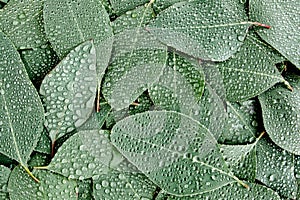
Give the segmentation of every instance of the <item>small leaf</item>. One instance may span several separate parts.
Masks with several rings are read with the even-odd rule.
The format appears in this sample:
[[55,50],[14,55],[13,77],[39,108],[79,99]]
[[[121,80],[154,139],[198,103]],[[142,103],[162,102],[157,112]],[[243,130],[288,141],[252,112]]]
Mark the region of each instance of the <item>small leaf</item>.
[[71,179],[78,179],[82,180],[85,179],[90,178],[94,175],[98,175],[108,170],[109,163],[112,157],[112,148],[110,143],[107,137],[107,132],[103,131],[93,130],[89,130],[85,131],[81,131],[70,137],[58,150],[48,167],[41,167],[60,174]]
[[16,49],[4,34],[0,33],[0,59],[0,134],[0,152],[12,159],[17,161],[26,168],[26,164],[32,152],[38,141],[43,129],[44,116],[43,107],[37,92],[29,79],[24,66]]
[[8,199],[8,195],[7,186],[8,181],[11,171],[10,169],[2,165],[0,165],[0,199]]
[[[243,40],[251,23],[247,21],[247,17],[244,9],[244,5],[235,0],[228,0],[224,1],[201,1],[183,2],[177,3],[160,13],[154,21],[148,25],[147,30],[148,30],[157,37],[157,39],[169,46],[173,47],[177,50],[197,58],[200,58],[205,60],[222,61],[226,60],[234,54],[243,43]],[[237,39],[242,37],[242,40]]]
[[90,180],[83,180],[81,181],[77,181],[78,193],[78,200],[89,200],[93,199],[92,194],[92,181]]
[[281,85],[277,85],[271,89],[259,96],[259,100],[262,108],[262,111],[264,126],[268,134],[274,143],[284,149],[290,152],[295,154],[300,155],[300,103],[300,77],[295,75],[293,76],[291,75],[286,78],[291,85],[294,89],[294,92],[289,91],[285,86]]
[[110,0],[110,2],[112,6],[114,12],[119,15],[135,8],[138,6],[142,5],[150,1],[150,0],[118,0]]
[[77,47],[69,53],[67,57],[62,60],[45,78],[42,83],[40,90],[46,110],[46,121],[45,125],[49,132],[52,143],[62,136],[80,126],[89,118],[94,108],[94,102],[96,94],[97,79],[96,74],[96,58],[94,45],[90,40]]
[[39,47],[47,42],[42,21],[42,13],[44,0],[25,0],[21,1],[17,0],[10,0],[8,4],[1,10],[0,15],[0,26],[2,30],[12,41],[16,47],[16,48],[21,49]]
[[130,173],[122,172],[112,171],[107,174],[100,175],[98,179],[93,181],[93,195],[96,200],[111,199],[120,199],[124,200],[141,199],[152,199],[155,191],[156,187],[152,182],[143,175],[138,173]]
[[158,13],[174,4],[179,2],[186,1],[184,0],[156,0],[153,5],[153,7],[156,12],[157,13]]
[[247,187],[246,185],[229,172],[221,155],[214,137],[203,125],[187,116],[173,111],[151,111],[129,117],[119,122],[113,127],[111,137],[112,142],[123,155],[156,184],[161,188],[171,194],[183,196],[199,194],[207,192],[224,186],[232,182],[237,181]]
[[257,30],[258,34],[268,43],[276,49],[283,55],[299,68],[300,68],[300,53],[299,49],[300,33],[298,27],[300,20],[299,14],[300,2],[296,0],[287,1],[283,0],[267,0],[269,1],[252,0],[250,3],[250,18],[253,20],[262,22],[271,26],[271,30],[259,29]]
[[40,153],[49,154],[51,154],[51,138],[50,140],[49,135],[46,129],[44,127],[44,129],[40,138],[37,144],[37,145],[34,150]]
[[296,179],[294,175],[294,156],[290,153],[278,147],[270,141],[266,140],[267,139],[263,139],[258,142],[257,149],[257,175],[256,179],[260,181],[272,189],[278,192],[282,197],[294,199],[296,198],[297,190],[297,184]]
[[51,159],[50,155],[48,154],[44,154],[37,152],[33,152],[32,156],[31,154],[31,158],[28,162],[28,166],[33,168],[35,166],[43,166],[48,165]]
[[264,92],[268,89],[274,85],[279,82],[285,82],[285,81],[276,68],[275,64],[284,60],[280,55],[267,45],[259,40],[258,37],[251,33],[246,39],[244,44],[239,51],[234,57],[225,62],[219,64],[218,67],[220,71],[223,76],[223,80],[224,86],[226,90],[226,96],[228,100],[233,101],[244,101],[251,98],[256,96]]

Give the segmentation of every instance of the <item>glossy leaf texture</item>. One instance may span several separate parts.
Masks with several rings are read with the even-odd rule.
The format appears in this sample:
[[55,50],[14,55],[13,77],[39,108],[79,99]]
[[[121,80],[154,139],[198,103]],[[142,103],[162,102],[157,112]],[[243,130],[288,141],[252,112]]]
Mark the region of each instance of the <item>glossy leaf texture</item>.
[[157,185],[168,193],[183,196],[200,194],[217,189],[236,181],[244,185],[243,183],[230,173],[223,159],[214,136],[202,125],[198,122],[185,115],[172,111],[151,111],[129,117],[119,122],[112,128],[111,141],[122,154]]
[[290,61],[300,69],[300,53],[299,49],[300,33],[299,28],[300,18],[299,14],[300,10],[300,2],[296,0],[266,0],[268,1],[250,0],[250,16],[251,20],[258,21],[270,25],[272,29],[268,30],[258,29],[257,32],[261,37],[264,40],[271,45],[276,49]]
[[300,103],[300,77],[296,75],[291,75],[286,78],[291,85],[294,89],[293,92],[288,90],[285,86],[281,84],[276,86],[259,96],[259,100],[262,108],[262,111],[264,126],[266,130],[272,141],[280,147],[288,151],[297,155],[300,155]]
[[20,167],[16,167],[12,172],[10,176],[8,184],[9,196],[11,200],[20,200],[18,199],[30,200],[34,199],[38,200],[42,200],[46,199],[50,200],[61,199],[66,199],[75,200],[77,199],[76,194],[76,182],[72,180],[68,180],[68,179],[64,177],[53,173],[49,173],[45,171],[40,171],[32,172],[42,181],[39,183],[34,182]]
[[229,58],[235,53],[242,44],[251,22],[248,21],[244,8],[244,4],[234,0],[228,0],[224,1],[203,1],[181,2],[176,4],[161,12],[154,21],[147,26],[147,30],[156,36],[159,40],[167,45],[172,47],[179,51],[183,52],[194,57],[206,60],[221,61],[227,60]]
[[154,195],[156,189],[156,185],[155,185],[148,179],[142,174],[138,173],[130,173],[126,172],[110,171],[109,173],[101,175],[95,180],[93,180],[93,195],[95,200],[110,199],[121,199],[125,200],[140,199],[152,199]]
[[141,29],[137,28],[136,29],[128,30],[116,35],[115,36],[115,40],[113,54],[110,65],[106,74],[105,74],[102,91],[105,98],[114,109],[119,110],[126,108],[136,100],[141,94],[155,83],[162,73],[166,63],[167,55],[167,48],[159,42],[158,42],[154,36]]
[[0,199],[8,199],[8,195],[7,186],[8,181],[11,171],[10,169],[2,165],[0,165]]
[[92,39],[95,45],[97,62],[97,69],[99,81],[101,81],[104,72],[109,61],[113,41],[112,37],[113,35],[108,14],[105,9],[100,0],[83,1],[79,0],[74,1],[72,0],[63,1],[57,0],[53,0],[49,1],[45,1],[43,14],[46,34],[54,49],[61,59],[69,53],[69,51],[77,46],[81,43]]
[[118,15],[120,15],[126,12],[127,11],[131,10],[137,7],[149,2],[151,0],[110,0],[110,2],[112,6],[113,12],[117,14]]
[[240,49],[232,58],[227,61],[223,62],[218,65],[219,70],[223,76],[223,80],[224,86],[226,90],[226,96],[228,100],[233,101],[244,101],[251,98],[256,96],[264,92],[270,88],[277,83],[285,81],[276,68],[275,64],[280,62],[284,60],[282,56],[271,48],[271,47],[259,40],[257,36],[253,34],[249,34],[246,39],[243,45]]
[[2,33],[0,33],[0,58],[0,135],[0,152],[12,159],[18,161],[22,166],[26,166],[29,157],[37,143],[43,129],[44,117],[43,107],[37,92],[33,85],[32,85],[26,72],[26,70],[16,49],[7,37]]
[[48,167],[44,167],[44,168],[67,177],[70,179],[79,179],[81,180],[93,177],[94,175],[98,175],[104,173],[108,170],[109,163],[112,158],[112,147],[108,139],[107,132],[103,131],[93,130],[89,130],[85,131],[81,131],[72,136],[60,147]]
[[296,179],[294,173],[294,155],[280,148],[270,141],[271,140],[263,139],[258,142],[257,149],[257,174],[256,179],[260,181],[267,186],[276,191],[284,198],[296,199],[297,189],[297,184]]
[[21,49],[37,47],[47,43],[47,39],[45,35],[42,16],[44,0],[10,0],[8,4],[1,10],[0,15],[0,28],[12,41],[16,47],[16,48]]
[[94,103],[96,95],[97,80],[96,71],[96,54],[94,45],[92,41],[87,41],[78,46],[67,55],[45,78],[42,83],[40,90],[45,107],[46,113],[45,112],[46,120],[45,125],[53,142],[62,136],[80,126],[89,118],[94,108]]
[[196,200],[201,199],[214,200],[219,199],[234,200],[238,199],[257,200],[266,200],[264,199],[273,200],[279,200],[281,199],[277,193],[270,189],[264,186],[256,184],[250,183],[248,183],[251,189],[249,190],[246,189],[234,183],[231,184],[216,190],[200,195],[193,196],[189,197],[183,197],[169,196],[162,194],[160,194],[159,198],[156,199],[161,200]]

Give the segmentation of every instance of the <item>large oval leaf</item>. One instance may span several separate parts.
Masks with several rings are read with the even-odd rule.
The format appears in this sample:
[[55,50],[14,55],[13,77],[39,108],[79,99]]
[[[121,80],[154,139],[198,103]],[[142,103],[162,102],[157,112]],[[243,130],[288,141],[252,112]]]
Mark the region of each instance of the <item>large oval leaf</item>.
[[161,41],[169,46],[173,47],[179,51],[186,53],[197,58],[201,58],[206,60],[223,61],[227,59],[233,55],[243,43],[243,40],[251,23],[247,21],[247,16],[244,10],[244,4],[234,0],[228,0],[224,1],[202,1],[182,2],[175,4],[162,12],[158,16],[153,22],[148,25],[147,29]]
[[232,182],[237,181],[244,184],[229,172],[219,151],[215,138],[206,128],[196,121],[185,115],[170,111],[151,111],[129,117],[119,122],[113,127],[111,137],[112,142],[123,155],[156,184],[161,188],[171,194],[182,196],[204,193],[224,186]]
[[0,33],[0,59],[0,152],[9,157],[16,160],[24,166],[27,162],[35,146],[36,146],[43,129],[44,116],[43,107],[37,92],[30,81],[25,68],[17,51],[13,45],[4,34]]
[[266,130],[273,142],[282,148],[290,152],[295,154],[300,155],[300,90],[300,77],[295,75],[287,78],[287,79],[295,90],[292,92],[287,89],[282,85],[278,85],[259,96],[260,103],[262,108],[264,126]]
[[67,57],[62,60],[45,78],[42,83],[40,90],[40,94],[42,95],[46,111],[46,121],[45,125],[49,132],[52,143],[58,138],[80,126],[89,118],[93,110],[96,93],[97,80],[96,73],[96,57],[94,45],[90,40],[80,45],[70,52]]

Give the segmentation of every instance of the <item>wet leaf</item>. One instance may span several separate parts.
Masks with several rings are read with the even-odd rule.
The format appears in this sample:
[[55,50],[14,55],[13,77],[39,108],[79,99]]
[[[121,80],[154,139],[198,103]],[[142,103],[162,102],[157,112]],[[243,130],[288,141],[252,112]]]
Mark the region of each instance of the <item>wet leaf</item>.
[[153,5],[154,10],[158,13],[167,8],[176,3],[186,1],[184,0],[156,0]]
[[47,171],[40,171],[32,172],[42,181],[39,183],[34,182],[20,167],[16,167],[12,172],[9,179],[8,185],[9,195],[11,200],[20,200],[18,199],[30,200],[34,199],[39,200],[50,199],[48,200],[63,199],[77,200],[75,189],[76,187],[76,182],[68,179],[56,174],[51,173]]
[[151,0],[110,0],[110,2],[112,6],[114,12],[119,15],[135,8],[138,6],[142,5],[150,1]]
[[43,129],[44,115],[43,108],[37,92],[31,83],[26,72],[25,68],[17,51],[13,45],[4,34],[0,33],[0,58],[0,138],[0,152],[12,159],[18,161],[22,166],[26,166],[29,157],[37,143]]
[[93,180],[93,195],[96,200],[109,199],[121,199],[125,200],[140,199],[152,199],[155,191],[156,187],[152,182],[143,175],[138,173],[130,173],[122,172],[112,171],[107,174],[100,175],[98,179]]
[[81,181],[77,181],[78,191],[78,200],[88,200],[93,199],[92,194],[92,181],[90,180],[83,180]]
[[262,108],[262,111],[264,126],[268,134],[274,143],[286,150],[290,152],[295,154],[300,155],[300,103],[300,77],[296,75],[285,78],[291,85],[294,89],[293,92],[288,90],[285,86],[281,84],[276,86],[259,96],[260,103]]
[[110,143],[107,137],[107,132],[100,130],[89,130],[85,131],[81,131],[72,136],[60,147],[48,167],[42,167],[56,173],[62,174],[70,179],[78,179],[82,180],[85,179],[90,178],[94,175],[98,175],[103,173],[108,170],[109,163],[112,157],[112,148]]
[[42,95],[45,106],[46,114],[45,113],[46,119],[45,125],[49,133],[52,143],[62,136],[80,126],[89,118],[94,108],[94,104],[96,93],[97,80],[96,73],[96,58],[94,45],[91,41],[87,41],[74,49],[46,76],[42,83],[40,90],[40,94]]
[[0,15],[0,25],[1,29],[12,41],[16,47],[16,48],[21,49],[39,47],[47,42],[47,40],[44,31],[42,15],[43,6],[44,0],[10,0],[8,4],[1,10]]
[[51,140],[48,133],[46,129],[44,127],[44,129],[38,142],[37,145],[34,150],[40,153],[49,154],[51,154]]
[[8,181],[11,171],[10,169],[2,165],[0,165],[0,199],[8,199],[8,195],[7,186]]
[[221,61],[226,60],[234,54],[242,44],[251,22],[248,22],[246,14],[244,10],[244,4],[234,0],[228,0],[224,1],[201,1],[183,2],[177,3],[160,13],[153,23],[150,23],[146,28],[159,39],[163,43],[189,55],[206,60]]
[[156,184],[161,188],[171,194],[183,196],[204,193],[224,186],[232,182],[237,181],[244,184],[233,175],[230,174],[220,153],[214,136],[202,125],[188,116],[171,111],[151,111],[129,117],[119,122],[113,127],[111,137],[112,142],[123,155]]
[[258,142],[257,149],[257,174],[256,179],[260,181],[270,188],[278,192],[282,197],[294,199],[296,198],[297,190],[297,184],[296,179],[294,175],[294,156],[290,153],[278,147],[270,141],[266,139],[262,139],[262,140]]
[[238,53],[234,55],[234,57],[225,62],[219,64],[218,67],[220,71],[223,76],[223,80],[224,86],[226,90],[226,96],[228,100],[233,101],[244,101],[251,98],[256,96],[264,92],[268,89],[274,85],[279,82],[285,82],[284,78],[280,74],[276,68],[275,64],[284,60],[281,56],[270,47],[266,44],[260,41],[254,34],[250,34],[246,39],[244,45],[240,49]]
[[300,34],[298,25],[300,22],[299,11],[300,13],[300,2],[296,0],[287,1],[285,0],[270,0],[266,1],[252,0],[250,3],[250,18],[255,21],[259,21],[263,23],[267,24],[271,26],[271,30],[258,29],[257,32],[265,41],[271,45],[295,65],[300,69],[300,53],[299,48]]

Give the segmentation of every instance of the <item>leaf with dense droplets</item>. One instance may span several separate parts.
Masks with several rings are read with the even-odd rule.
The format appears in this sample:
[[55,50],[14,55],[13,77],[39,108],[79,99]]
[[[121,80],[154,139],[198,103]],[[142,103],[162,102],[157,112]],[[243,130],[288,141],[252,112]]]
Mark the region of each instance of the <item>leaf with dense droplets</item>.
[[20,167],[16,167],[12,172],[9,179],[8,186],[9,196],[11,200],[33,200],[31,199],[39,200],[50,199],[48,200],[63,199],[77,200],[76,193],[76,182],[72,180],[68,180],[68,179],[60,175],[55,174],[48,171],[38,171],[32,172],[40,179],[40,183],[34,182],[29,176],[29,175],[23,172]]
[[43,79],[47,73],[48,73],[55,67],[59,60],[56,54],[49,44],[46,44],[46,45],[28,50],[29,49],[20,51],[20,53],[22,60],[24,64],[29,77],[34,84],[36,85],[40,84]]
[[85,179],[90,178],[94,175],[97,175],[106,172],[108,169],[109,163],[112,157],[112,147],[108,139],[107,132],[100,130],[88,130],[86,131],[81,131],[72,136],[60,147],[49,165],[45,168],[54,172],[61,174],[70,179],[78,179],[82,180]]
[[33,152],[33,154],[31,154],[31,157],[29,161],[28,162],[28,166],[34,168],[32,167],[39,166],[43,166],[48,165],[51,159],[51,156],[48,154],[41,153],[37,152]]
[[250,188],[250,190],[248,190],[235,183],[233,183],[226,186],[216,190],[205,193],[205,194],[188,197],[183,197],[169,196],[161,192],[158,199],[156,200],[198,200],[202,199],[213,200],[219,199],[219,200],[223,199],[230,200],[244,199],[251,200],[279,200],[281,199],[279,195],[277,193],[270,189],[264,186],[258,184],[248,183]]
[[183,2],[177,3],[160,13],[153,23],[150,23],[147,28],[154,35],[162,42],[180,51],[197,58],[201,58],[206,60],[221,61],[226,60],[234,54],[243,43],[243,40],[251,23],[247,21],[247,16],[244,9],[244,5],[238,1],[234,0],[228,0],[224,1],[203,1]]
[[262,108],[263,122],[266,130],[273,142],[282,148],[290,152],[295,154],[300,155],[300,90],[300,77],[296,75],[292,76],[292,75],[286,78],[293,88],[293,91],[289,91],[283,84],[277,85],[266,92],[259,96],[259,100]]
[[180,196],[198,194],[210,191],[224,186],[232,182],[237,181],[244,185],[242,182],[229,172],[219,151],[217,143],[213,135],[202,125],[198,122],[187,116],[173,111],[150,111],[129,117],[119,122],[112,128],[111,141],[122,154],[157,185],[164,190],[171,194],[182,195]]
[[21,165],[25,166],[32,152],[38,141],[43,129],[44,116],[43,107],[37,92],[31,83],[26,72],[25,68],[17,51],[13,45],[4,34],[0,33],[0,106],[0,152],[12,159],[18,161]]
[[259,112],[258,109],[258,103],[254,100],[251,100],[239,103],[228,102],[226,103],[227,107],[228,119],[226,127],[223,131],[218,141],[219,142],[225,144],[248,144],[254,141],[256,135],[258,131],[258,125],[259,120],[257,118]]
[[19,49],[38,47],[48,42],[45,36],[44,29],[42,21],[42,13],[44,0],[26,0],[22,1],[16,0],[10,0],[8,4],[1,10],[0,15],[0,26],[2,31],[11,39],[15,46]]
[[154,12],[152,8],[147,6],[140,6],[133,10],[128,11],[124,14],[122,15],[112,22],[112,26],[115,34],[117,34],[129,29],[139,27],[143,27],[148,23],[149,23],[152,18],[153,20],[154,15],[153,12]]
[[8,181],[11,171],[10,169],[2,165],[0,165],[0,199],[8,199],[7,186]]
[[271,87],[277,83],[285,81],[276,68],[275,64],[284,60],[279,54],[266,44],[259,40],[258,37],[251,33],[246,39],[244,44],[241,48],[237,54],[236,54],[229,60],[219,64],[218,67],[220,71],[223,76],[223,80],[224,86],[226,90],[226,96],[228,100],[233,101],[244,101],[251,98],[256,96],[264,92]]
[[297,184],[296,179],[294,175],[294,158],[292,154],[280,148],[270,141],[271,140],[263,139],[258,142],[257,149],[257,166],[256,179],[258,180],[270,188],[276,191],[283,197],[292,199],[296,198],[297,190]]
[[46,113],[46,120],[45,125],[49,132],[50,137],[53,142],[62,136],[80,126],[89,118],[94,108],[94,103],[96,95],[97,80],[96,71],[96,59],[95,48],[93,42],[89,41],[81,44],[73,50],[46,76],[42,83],[40,90],[45,107]]
[[131,104],[148,88],[155,82],[162,73],[165,66],[167,55],[167,48],[159,42],[158,42],[154,36],[140,29],[134,29],[132,30],[128,30],[116,35],[115,40],[112,61],[105,76],[102,91],[104,96],[108,102],[114,109],[119,110],[127,107]]
[[120,199],[124,200],[141,199],[152,199],[156,189],[156,185],[155,185],[148,179],[143,174],[135,173],[130,173],[114,171],[110,171],[109,173],[101,175],[95,180],[93,180],[93,195],[96,200],[111,199]]
[[46,129],[45,127],[37,144],[37,145],[34,150],[41,153],[47,154],[51,154],[51,138],[50,140],[49,135]]
[[113,12],[119,15],[126,12],[127,11],[131,10],[146,3],[150,1],[151,0],[110,0],[110,2],[112,6]]
[[158,13],[174,4],[180,2],[185,1],[187,0],[156,0],[153,4],[153,9],[154,9],[156,13]]
[[91,190],[93,189],[92,186],[92,182],[89,178],[88,180],[77,181],[78,193],[78,200],[89,200],[93,199],[92,194],[93,191]]
[[280,52],[283,55],[299,68],[300,68],[300,53],[299,48],[300,34],[299,27],[300,19],[299,15],[300,9],[300,2],[297,0],[292,0],[288,1],[284,0],[267,0],[269,1],[252,0],[249,5],[250,9],[250,19],[261,22],[267,24],[271,26],[271,30],[257,29],[258,34],[267,42]]
[[97,62],[97,70],[99,81],[100,82],[109,61],[111,52],[113,39],[112,38],[113,34],[108,15],[100,0],[91,0],[87,1],[73,0],[67,0],[63,1],[59,0],[52,0],[50,1],[45,1],[44,8],[44,17],[46,34],[54,49],[58,54],[60,58],[65,57],[69,51],[81,43],[87,40],[93,39],[95,45]]

